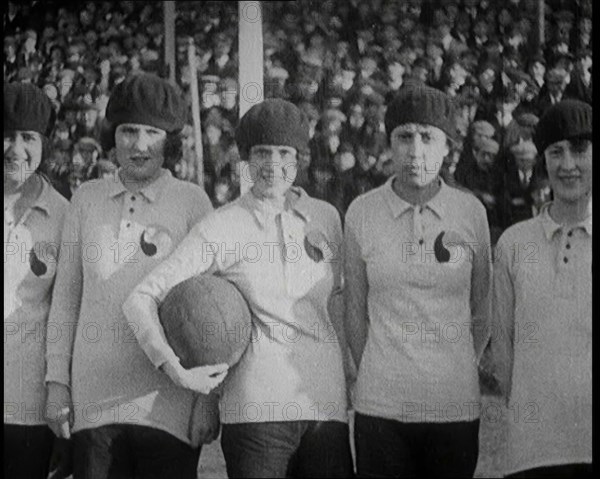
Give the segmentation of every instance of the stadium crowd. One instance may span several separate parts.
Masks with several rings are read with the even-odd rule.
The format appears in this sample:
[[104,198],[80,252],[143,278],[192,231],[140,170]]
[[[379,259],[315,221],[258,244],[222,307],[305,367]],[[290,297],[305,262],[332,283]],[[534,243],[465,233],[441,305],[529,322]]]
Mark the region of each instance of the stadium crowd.
[[[443,176],[448,184],[473,191],[486,206],[493,242],[506,227],[534,215],[551,195],[531,134],[546,107],[568,97],[592,103],[591,1],[545,1],[545,43],[538,45],[537,1],[442,0],[368,1],[327,1],[263,2],[265,78],[265,98],[282,97],[298,105],[310,119],[310,154],[301,158],[297,182],[312,196],[330,201],[343,216],[353,198],[383,183],[390,173],[390,152],[383,126],[385,103],[404,85],[421,83],[436,87],[453,97],[458,107],[455,123],[462,141],[456,141],[443,166]],[[59,119],[52,138],[54,152],[48,173],[57,189],[68,198],[83,181],[112,174],[117,167],[111,152],[104,148],[102,123],[110,91],[128,76],[144,70],[165,77],[162,2],[9,2],[4,18],[4,82],[30,82],[40,86],[52,101]],[[239,196],[239,157],[233,133],[238,120],[237,47],[238,5],[234,2],[177,2],[177,81],[191,104],[187,55],[188,37],[193,37],[197,50],[196,65],[200,85],[205,189],[216,207]],[[180,159],[167,166],[178,178],[196,179],[191,110]]]
[[[264,44],[264,98],[239,117],[247,86],[237,81],[238,2],[176,2],[176,67],[169,71],[165,57],[162,2],[10,2],[4,18],[4,122],[5,370],[4,469],[6,477],[89,477],[197,477],[201,448],[220,437],[228,477],[355,477],[460,477],[473,477],[479,462],[481,420],[491,422],[481,407],[481,393],[498,394],[504,411],[524,410],[522,420],[503,415],[507,433],[503,451],[492,451],[506,477],[591,477],[592,167],[591,0],[373,0],[260,2]],[[199,80],[203,163],[196,160],[190,81]],[[198,286],[201,276],[238,290],[239,315],[225,289]],[[244,315],[251,337],[230,337]],[[256,172],[250,191],[240,192],[244,173]],[[207,358],[188,365],[183,356],[201,351]],[[215,356],[232,345],[242,356]],[[176,345],[181,337],[191,338],[187,352]],[[187,301],[168,298],[180,286]],[[188,64],[190,39],[195,43],[196,57]],[[216,308],[197,308],[202,297]],[[164,312],[167,304],[178,305],[174,314]],[[201,330],[210,347],[196,339]]]

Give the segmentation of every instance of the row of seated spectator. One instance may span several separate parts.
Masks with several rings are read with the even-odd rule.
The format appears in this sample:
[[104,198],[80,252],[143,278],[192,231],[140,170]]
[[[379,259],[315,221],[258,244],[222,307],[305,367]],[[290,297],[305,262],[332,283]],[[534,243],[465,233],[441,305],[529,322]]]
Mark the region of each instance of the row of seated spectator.
[[[265,97],[283,97],[299,105],[310,121],[311,155],[300,157],[298,183],[314,195],[332,202],[343,215],[353,198],[381,184],[394,170],[383,123],[386,102],[403,86],[425,84],[440,88],[454,98],[457,109],[456,125],[461,137],[444,164],[443,173],[447,183],[473,191],[486,206],[494,238],[509,225],[533,215],[549,194],[540,157],[531,140],[531,132],[546,107],[566,97],[592,102],[591,1],[546,0],[544,44],[538,43],[537,1],[441,0],[326,0],[322,2],[303,0],[292,2],[261,2],[260,18],[264,29]],[[54,135],[55,156],[50,170],[57,187],[67,196],[84,180],[114,172],[115,160],[102,147],[102,121],[110,91],[128,75],[147,70],[165,77],[163,15],[161,2],[48,2],[10,2],[4,17],[4,81],[33,82],[41,86],[54,103],[59,120]],[[192,122],[184,129],[182,159],[167,166],[178,176],[194,182],[201,177],[216,207],[239,195],[239,156],[232,137],[239,115],[239,97],[249,93],[237,83],[237,2],[177,2],[177,82],[191,105],[190,70],[187,60],[188,39],[192,37],[197,51],[195,62],[201,95],[204,170],[200,176],[196,169]]]

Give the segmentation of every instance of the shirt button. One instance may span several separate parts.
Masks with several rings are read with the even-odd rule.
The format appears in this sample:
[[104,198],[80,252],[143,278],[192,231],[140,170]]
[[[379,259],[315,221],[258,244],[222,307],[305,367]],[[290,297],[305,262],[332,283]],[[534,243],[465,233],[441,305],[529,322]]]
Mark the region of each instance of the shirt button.
[[573,233],[572,229],[571,232],[570,230],[567,234],[568,237],[572,237]]
[[567,243],[566,245],[566,249],[570,249],[571,247],[571,245]]
[[424,213],[424,209],[426,208],[422,207],[419,209],[419,213],[422,214]]
[[130,213],[134,213],[134,208],[130,208],[129,211]]
[[564,263],[568,263],[568,258],[566,257],[563,258]]
[[421,246],[424,242],[424,239],[422,238],[420,240],[419,238],[419,243]]
[[129,228],[131,224],[129,223],[127,223],[126,226],[127,227]]
[[135,195],[134,197],[133,195],[131,198],[131,201],[135,201],[136,199]]

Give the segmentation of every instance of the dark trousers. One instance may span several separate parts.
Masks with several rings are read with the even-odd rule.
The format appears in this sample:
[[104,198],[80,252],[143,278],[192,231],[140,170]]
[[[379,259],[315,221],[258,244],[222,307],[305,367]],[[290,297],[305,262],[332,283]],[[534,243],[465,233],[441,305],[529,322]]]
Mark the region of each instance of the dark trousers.
[[226,464],[228,477],[250,478],[263,477],[273,478],[290,477],[319,477],[344,478],[353,477],[353,467],[350,446],[348,424],[336,421],[289,421],[234,424],[222,424],[221,444]]
[[166,478],[189,479],[196,479],[200,448],[195,449],[166,432],[150,427],[126,424],[114,424],[77,432],[73,436],[73,479],[162,479]]
[[592,478],[592,464],[568,464],[566,465],[543,467],[526,470],[505,476],[508,478],[521,478],[525,479],[530,478]]
[[46,479],[49,472],[49,465],[55,436],[47,426],[25,426],[4,424],[4,477],[14,479]]
[[473,477],[477,462],[479,445],[479,420],[465,422],[443,423],[405,423],[356,413],[354,431],[358,477]]

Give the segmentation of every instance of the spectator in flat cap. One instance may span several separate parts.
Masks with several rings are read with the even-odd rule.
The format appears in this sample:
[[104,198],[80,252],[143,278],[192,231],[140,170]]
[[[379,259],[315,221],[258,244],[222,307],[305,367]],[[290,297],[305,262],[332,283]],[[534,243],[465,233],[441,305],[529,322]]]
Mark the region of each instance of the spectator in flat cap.
[[583,15],[578,18],[576,31],[574,35],[572,35],[572,44],[573,46],[572,51],[576,52],[582,49],[591,49],[592,46],[591,43],[592,23],[591,16]]
[[473,79],[461,87],[455,100],[457,111],[457,115],[456,119],[458,131],[463,139],[468,135],[470,125],[473,123],[479,109],[481,100],[481,96],[478,87],[473,84]]
[[428,84],[430,80],[431,66],[431,62],[425,57],[420,57],[415,60],[411,66],[411,69],[407,79],[404,83],[405,86],[424,86]]
[[502,196],[502,171],[497,161],[499,150],[499,144],[489,136],[476,135],[470,145],[471,151],[461,157],[455,175],[457,183],[472,192],[482,203],[486,209],[492,245],[496,242],[502,230],[501,204]]
[[58,435],[58,431],[49,429],[43,413],[46,409],[44,378],[45,371],[44,344],[40,341],[22,341],[25,325],[32,330],[46,330],[52,290],[54,284],[61,229],[68,202],[52,186],[45,174],[45,166],[50,155],[50,135],[54,124],[55,114],[51,102],[39,88],[30,84],[4,83],[4,221],[5,255],[4,267],[5,293],[4,393],[6,404],[19,406],[9,411],[5,410],[4,423],[5,444],[4,453],[5,474],[11,477],[46,478],[49,472],[50,460],[55,440],[53,430]]
[[[471,194],[445,185],[439,172],[456,134],[453,102],[444,92],[428,87],[417,88],[404,86],[388,106],[385,115],[385,129],[390,141],[395,173],[385,184],[355,199],[347,210],[345,224],[345,272],[346,334],[358,371],[353,397],[358,476],[389,477],[439,475],[472,476],[477,462],[479,417],[463,409],[451,420],[442,413],[432,413],[440,402],[479,403],[478,362],[488,339],[486,333],[490,273],[489,232],[484,206]],[[425,339],[419,324],[444,324],[449,315],[472,331],[454,344]],[[414,336],[409,337],[393,325],[398,318],[414,326]],[[426,445],[417,440],[424,433],[433,441]],[[406,403],[420,405],[414,410],[406,410]],[[468,243],[475,246],[467,251],[460,251]],[[436,352],[430,353],[434,343]]]
[[231,125],[236,125],[239,117],[238,99],[239,95],[237,81],[231,77],[225,77],[219,82],[218,89],[220,97],[220,109],[223,116]]
[[[92,323],[104,331],[127,322],[122,311],[123,302],[133,287],[168,255],[195,224],[213,208],[201,187],[175,179],[162,165],[180,149],[179,133],[186,119],[186,107],[175,88],[165,80],[149,74],[136,74],[113,89],[105,116],[108,122],[106,148],[113,149],[119,168],[116,176],[83,184],[77,188],[66,217],[62,240],[76,246],[70,253],[59,257],[50,318],[61,328],[74,323],[77,333],[46,344],[48,400],[70,413],[52,420],[52,426],[62,438],[72,437],[74,477],[121,475],[127,476],[195,478],[201,444],[215,439],[219,431],[216,415],[207,414],[217,403],[204,395],[225,376],[220,369],[173,370],[148,361],[136,342],[118,340],[90,342],[81,334]],[[91,424],[81,409],[69,405],[90,403],[98,405],[98,420]],[[89,262],[84,244],[98,245],[96,260]],[[126,412],[134,405],[137,423],[132,425]],[[218,379],[208,378],[214,372],[222,372]],[[114,460],[118,457],[128,457],[125,461]]]
[[375,166],[377,162],[377,158],[373,151],[360,144],[355,144],[353,150],[355,161],[355,165],[350,169],[343,172],[339,175],[338,186],[340,190],[338,199],[339,203],[339,208],[344,215],[347,209],[354,199],[380,185],[385,182],[385,178],[376,170]]
[[449,61],[445,66],[440,83],[439,84],[440,89],[453,98],[457,96],[460,89],[465,83],[468,77],[468,73],[462,64],[458,61]]
[[527,65],[527,73],[531,76],[533,80],[539,88],[542,88],[545,82],[546,62],[542,52],[538,51],[529,58]]
[[222,115],[221,110],[217,107],[213,107],[207,114],[203,121],[203,144],[204,154],[203,158],[205,177],[205,188],[209,197],[213,197],[215,181],[219,178],[228,161],[230,151],[234,146],[234,132],[233,128],[227,119]]
[[537,115],[540,116],[544,113],[549,106],[556,104],[562,100],[567,86],[570,80],[569,72],[561,68],[553,68],[548,70],[547,69],[545,84],[540,93],[537,100]]
[[587,103],[592,104],[592,79],[591,75],[592,63],[592,51],[587,49],[583,49],[578,52],[576,59],[576,66],[570,76],[570,81],[565,90],[565,97],[577,99]]
[[482,102],[486,104],[491,104],[493,101],[494,88],[496,83],[497,77],[496,72],[498,67],[492,62],[482,62],[479,66],[477,74],[477,78],[479,89],[480,89]]
[[[535,142],[544,162],[554,199],[545,205],[537,216],[508,228],[499,240],[494,268],[492,356],[502,395],[509,408],[519,404],[535,403],[536,423],[524,421],[508,423],[507,452],[504,473],[516,477],[529,476],[592,477],[592,170],[592,106],[577,100],[564,100],[548,108],[536,127]],[[542,324],[536,344],[513,340],[518,330],[526,324]],[[532,245],[516,257],[514,245]]]
[[[214,272],[234,283],[247,300],[255,325],[251,338],[254,347],[249,347],[224,384],[220,397],[222,416],[221,444],[229,477],[243,477],[319,475],[326,477],[346,477],[352,474],[344,372],[345,343],[342,329],[341,276],[339,252],[329,246],[341,242],[341,221],[334,207],[322,201],[311,198],[302,189],[292,186],[296,176],[297,153],[308,147],[307,119],[295,105],[282,99],[267,99],[249,109],[241,119],[236,132],[236,139],[242,158],[249,161],[249,173],[253,181],[250,190],[233,202],[217,210],[195,227],[179,249],[137,286],[125,304],[126,317],[149,333],[140,343],[149,356],[160,356],[176,362],[175,355],[160,333],[156,301],[181,281],[196,275]],[[271,244],[270,253],[259,246],[258,256],[251,261],[222,254],[197,255],[197,250],[208,240],[230,251],[238,244],[247,244],[260,238],[260,244]],[[258,405],[259,420],[235,409],[237,405],[250,403]],[[294,325],[296,341],[286,340],[282,329],[271,325]],[[324,328],[337,340],[333,342],[314,334],[315,327]],[[299,245],[298,255],[292,258],[291,244]],[[291,403],[296,404],[294,416],[285,412]],[[324,405],[337,404],[335,412],[325,410]],[[266,328],[271,331],[268,335],[256,333]]]
[[99,138],[101,125],[99,120],[100,114],[100,106],[90,101],[81,100],[76,103],[77,111],[77,116],[76,125],[71,136],[74,141],[78,141],[82,138],[88,137],[95,138]]
[[515,125],[516,121],[513,114],[520,104],[520,98],[514,85],[510,84],[505,88],[503,88],[500,94],[494,98],[494,102],[493,107],[486,110],[478,110],[475,120],[484,120],[490,123],[494,128],[499,139],[502,139]]
[[538,166],[537,157],[537,150],[532,138],[527,139],[519,138],[517,142],[513,144],[509,148],[509,163],[506,173],[506,177],[504,187],[504,196],[506,201],[507,219],[506,227],[532,217],[534,213],[533,209],[534,201],[534,192],[537,187],[538,176],[541,174]]

